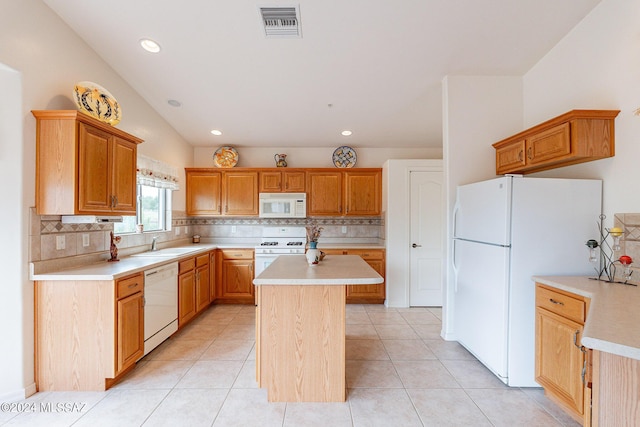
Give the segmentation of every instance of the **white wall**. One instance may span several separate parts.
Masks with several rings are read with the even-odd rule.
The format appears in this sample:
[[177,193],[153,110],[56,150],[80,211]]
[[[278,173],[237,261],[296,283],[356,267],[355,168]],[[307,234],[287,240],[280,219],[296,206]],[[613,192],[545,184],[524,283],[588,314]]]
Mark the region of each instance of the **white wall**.
[[[489,179],[495,177],[495,151],[491,144],[514,133],[522,130],[522,81],[521,77],[469,76],[447,76],[443,81],[443,130],[444,164],[447,219],[447,253],[450,261],[452,252],[451,248],[452,226],[451,222],[456,189],[458,185]],[[451,310],[454,302],[451,262],[448,262],[449,268],[447,275],[447,288],[443,305],[443,336],[448,339],[455,339]]]
[[573,109],[615,109],[621,111],[615,122],[616,154],[613,158],[542,172],[535,175],[542,176],[604,179],[603,194],[604,213],[608,216],[604,226],[613,226],[613,213],[640,212],[640,117],[632,114],[640,105],[640,2],[629,0],[604,0],[537,64],[524,77],[524,112],[525,128]]
[[0,64],[0,148],[0,180],[3,184],[2,197],[2,209],[0,209],[0,224],[5,225],[3,232],[3,243],[0,247],[0,257],[2,261],[2,283],[0,287],[0,324],[4,325],[0,358],[0,400],[4,402],[22,397],[21,390],[32,381],[26,371],[16,368],[31,357],[32,343],[17,325],[29,322],[25,301],[33,300],[33,293],[24,276],[24,270],[19,268],[27,254],[27,246],[24,237],[27,233],[27,218],[22,216],[23,190],[20,185],[12,185],[22,174],[23,155],[21,118],[22,112],[21,98],[22,86],[21,77],[18,72]]
[[[129,86],[92,50],[47,7],[39,0],[0,0],[0,63],[11,67],[16,73],[3,69],[1,87],[4,122],[11,125],[2,127],[2,151],[0,155],[0,167],[5,188],[3,192],[3,208],[0,217],[5,228],[3,232],[3,252],[9,248],[10,253],[3,257],[3,278],[0,293],[3,308],[0,319],[5,327],[0,354],[0,401],[29,393],[33,386],[33,284],[28,281],[27,259],[29,207],[35,204],[35,120],[29,111],[35,109],[76,109],[71,97],[74,83],[84,80],[93,81],[105,87],[117,98],[123,109],[123,120],[117,127],[142,138],[146,141],[139,146],[140,152],[181,168],[192,163],[193,149]],[[184,210],[184,190],[174,193],[175,208]],[[100,30],[117,28],[117,23],[99,22]],[[11,100],[11,111],[4,117],[7,98]],[[4,310],[4,303],[11,308]]]
[[[337,146],[332,148],[322,147],[280,147],[272,148],[250,147],[236,147],[239,155],[238,167],[275,167],[274,154],[279,153],[287,154],[288,167],[334,167],[331,156]],[[357,155],[356,167],[381,167],[387,159],[442,159],[442,149],[438,148],[387,148],[353,147]],[[212,157],[218,146],[214,147],[195,147],[193,163],[195,167],[214,167]],[[344,145],[349,145],[346,138]]]
[[[410,273],[411,213],[410,205],[411,187],[411,171],[442,172],[442,160],[426,160],[422,159],[400,160],[390,159],[383,164],[383,216],[385,223],[386,262],[385,266],[386,284],[386,296],[385,305],[389,307],[410,307]],[[444,231],[441,236],[444,238]]]

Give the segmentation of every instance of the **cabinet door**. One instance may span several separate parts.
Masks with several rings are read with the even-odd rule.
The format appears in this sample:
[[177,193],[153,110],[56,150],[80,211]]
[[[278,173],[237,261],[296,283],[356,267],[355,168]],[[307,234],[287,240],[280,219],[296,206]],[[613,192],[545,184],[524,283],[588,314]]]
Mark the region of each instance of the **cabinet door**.
[[[210,301],[210,273],[209,264],[207,260],[207,264],[199,267],[196,270],[196,311],[199,312],[204,309],[209,305]],[[209,254],[203,256],[209,257]]]
[[191,270],[179,275],[178,284],[178,309],[179,327],[184,326],[187,322],[193,318],[196,313],[196,299],[195,276],[194,270]]
[[224,211],[224,215],[258,215],[259,211],[258,202],[258,172],[225,172],[223,180],[223,189]]
[[208,171],[186,171],[186,209],[188,215],[199,216],[205,216],[218,215],[222,214],[221,189],[222,176],[220,172]]
[[558,399],[571,411],[578,417],[582,417],[584,410],[584,387],[581,376],[584,362],[584,356],[581,350],[574,344],[580,345],[580,338],[582,334],[583,326],[575,322],[538,307],[536,311],[536,364],[535,369],[536,381],[544,387],[546,391]]
[[136,215],[136,179],[137,157],[137,146],[133,143],[117,137],[113,137],[112,160],[112,187],[111,194],[113,198],[113,206],[112,213],[116,213],[124,215]]
[[292,172],[284,171],[283,174],[283,186],[282,191],[287,192],[298,192],[302,193],[306,191],[306,173],[303,171],[296,171]]
[[534,165],[551,161],[556,162],[563,160],[571,155],[570,123],[564,123],[527,138],[526,143],[526,156],[528,165]]
[[[347,285],[347,299],[351,302],[383,303],[386,296],[385,283],[380,284],[360,285]],[[370,266],[384,278],[385,276],[385,269],[384,252],[381,250],[349,250],[347,254],[361,256]]]
[[523,138],[522,140],[518,140],[496,149],[496,174],[502,174],[510,172],[508,171],[518,170],[526,166],[525,147],[525,141]]
[[77,192],[78,192],[78,213],[103,212],[110,212],[112,207],[111,190],[111,182],[112,178],[109,169],[112,153],[110,146],[111,135],[106,132],[80,122],[79,127],[79,147]]
[[220,287],[221,293],[220,298],[224,299],[249,302],[254,302],[253,269],[253,260],[227,259],[222,259],[221,285]]
[[308,196],[307,201],[308,205],[307,213],[309,216],[336,215],[342,215],[343,211],[342,202],[342,172],[307,172],[307,186]]
[[210,291],[209,289],[210,302],[214,302],[217,296],[216,293],[216,255],[217,251],[210,251],[210,261],[209,265],[210,273]]
[[116,375],[133,364],[144,355],[144,319],[143,296],[143,292],[138,292],[117,301],[117,323],[116,327],[117,335],[117,348],[116,352],[117,358]]
[[369,172],[345,172],[345,214],[350,216],[371,215],[380,215],[381,211],[381,171],[373,171]]
[[260,173],[260,192],[281,192],[283,187],[282,177],[282,173],[279,171],[265,171]]

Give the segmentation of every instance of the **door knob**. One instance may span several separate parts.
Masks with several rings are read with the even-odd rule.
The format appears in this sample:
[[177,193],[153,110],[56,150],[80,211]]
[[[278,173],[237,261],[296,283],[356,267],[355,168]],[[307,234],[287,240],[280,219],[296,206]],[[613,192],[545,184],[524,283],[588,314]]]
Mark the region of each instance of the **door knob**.
[[415,243],[413,243],[412,246],[412,248],[417,248],[422,246]]

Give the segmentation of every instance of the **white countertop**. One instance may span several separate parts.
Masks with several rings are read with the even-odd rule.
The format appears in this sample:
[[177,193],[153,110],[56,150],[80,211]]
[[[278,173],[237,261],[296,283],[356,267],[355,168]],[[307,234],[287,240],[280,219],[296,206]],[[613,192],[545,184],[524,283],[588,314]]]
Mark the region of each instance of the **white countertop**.
[[533,276],[534,281],[580,295],[591,299],[589,311],[586,316],[582,342],[585,347],[626,357],[640,360],[640,287],[594,280],[585,277],[563,276]]
[[[71,268],[58,271],[36,274],[31,273],[30,279],[35,281],[50,280],[66,281],[71,280],[75,281],[90,280],[113,280],[168,263],[177,261],[215,249],[221,246],[210,244],[195,244],[173,248],[166,248],[158,250],[157,253],[147,252],[150,256],[129,256],[120,258],[120,261],[114,262],[101,261],[101,262],[88,264],[80,267]],[[186,249],[194,249],[176,256],[163,256],[162,254],[169,254],[174,249]]]
[[355,255],[326,256],[318,265],[309,265],[304,255],[280,256],[272,263],[257,277],[252,281],[256,285],[343,285],[374,284],[382,283],[384,279],[359,256]]

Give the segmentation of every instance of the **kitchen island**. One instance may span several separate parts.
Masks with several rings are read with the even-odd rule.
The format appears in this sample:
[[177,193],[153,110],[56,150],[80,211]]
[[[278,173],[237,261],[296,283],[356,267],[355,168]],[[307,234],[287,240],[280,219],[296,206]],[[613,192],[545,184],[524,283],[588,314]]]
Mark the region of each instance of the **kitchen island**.
[[358,255],[328,256],[316,266],[310,266],[303,254],[279,257],[252,282],[256,285],[256,377],[259,387],[267,388],[269,402],[344,402],[346,397],[345,361],[346,285],[373,284],[382,283],[384,279]]

